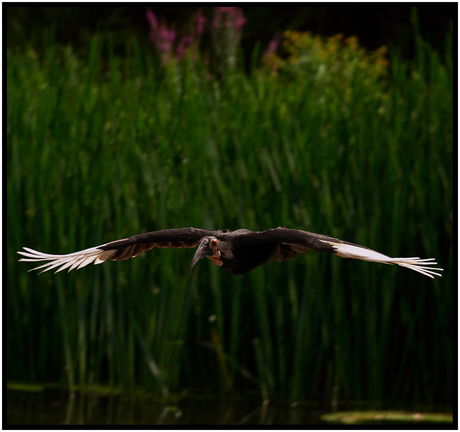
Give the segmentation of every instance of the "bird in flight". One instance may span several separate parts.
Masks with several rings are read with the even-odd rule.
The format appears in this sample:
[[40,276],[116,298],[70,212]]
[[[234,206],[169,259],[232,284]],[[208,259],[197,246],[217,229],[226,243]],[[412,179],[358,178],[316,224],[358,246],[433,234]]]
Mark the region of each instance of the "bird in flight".
[[42,272],[57,268],[56,273],[68,268],[68,271],[81,268],[93,262],[99,264],[105,261],[121,261],[133,258],[144,252],[154,248],[197,248],[191,263],[192,269],[201,258],[208,258],[216,265],[236,275],[243,275],[270,260],[287,261],[299,254],[307,254],[309,250],[332,253],[341,257],[388,264],[394,264],[411,269],[431,278],[442,275],[436,272],[444,269],[430,267],[437,264],[434,258],[422,259],[417,257],[405,258],[392,258],[371,249],[325,235],[299,230],[280,227],[263,231],[251,231],[247,229],[211,231],[190,227],[186,228],[166,229],[137,235],[65,255],[55,255],[47,254],[25,247],[18,253],[24,257],[18,261],[34,262],[49,261],[45,264],[30,270],[43,269]]

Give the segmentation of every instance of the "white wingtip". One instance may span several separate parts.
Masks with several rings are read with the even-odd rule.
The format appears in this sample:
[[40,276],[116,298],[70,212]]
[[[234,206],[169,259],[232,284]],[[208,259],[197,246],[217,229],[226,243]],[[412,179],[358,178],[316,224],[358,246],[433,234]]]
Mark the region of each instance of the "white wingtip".
[[332,241],[320,240],[331,245],[335,250],[337,255],[344,258],[350,258],[373,262],[377,262],[387,264],[396,264],[400,266],[408,268],[431,278],[434,279],[434,275],[442,277],[441,273],[436,273],[436,271],[443,271],[443,269],[430,267],[429,266],[438,265],[434,258],[422,259],[418,257],[404,258],[392,258],[380,253],[367,248],[347,244],[339,243]]
[[101,245],[96,247],[64,255],[56,255],[46,254],[26,247],[22,248],[27,252],[20,251],[17,253],[27,258],[21,258],[19,262],[31,262],[50,261],[37,267],[31,269],[28,271],[43,269],[40,274],[57,267],[56,273],[68,268],[69,268],[69,272],[75,268],[79,269],[93,262],[98,265],[106,260],[111,254],[100,249]]

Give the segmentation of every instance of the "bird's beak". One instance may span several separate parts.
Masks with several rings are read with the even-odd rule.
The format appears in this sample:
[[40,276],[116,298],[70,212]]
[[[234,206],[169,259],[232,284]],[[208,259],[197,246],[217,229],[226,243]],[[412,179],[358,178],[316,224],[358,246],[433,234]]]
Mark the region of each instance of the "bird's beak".
[[194,255],[191,263],[191,267],[190,268],[192,269],[200,259],[210,256],[214,255],[214,251],[207,246],[200,243],[197,250]]

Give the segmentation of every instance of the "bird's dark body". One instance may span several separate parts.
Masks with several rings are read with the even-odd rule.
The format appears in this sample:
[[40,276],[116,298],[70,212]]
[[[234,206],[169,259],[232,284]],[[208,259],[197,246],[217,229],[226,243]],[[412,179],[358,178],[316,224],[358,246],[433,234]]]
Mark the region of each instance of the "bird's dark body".
[[[249,272],[255,268],[269,261],[275,250],[277,245],[276,243],[264,243],[246,247],[242,247],[237,245],[231,250],[231,256],[223,254],[222,261],[223,262],[222,269],[229,271],[235,275],[243,275]],[[228,244],[225,240],[220,240],[221,250],[229,249]]]
[[[116,252],[109,259],[114,261],[127,259],[137,255],[135,248],[139,248],[139,253],[154,247],[180,248],[197,246],[203,237],[213,237],[219,239],[219,249],[221,253],[222,268],[236,275],[243,275],[272,259],[280,261],[285,261],[294,257],[299,253],[308,253],[305,249],[310,249],[327,252],[334,253],[333,247],[318,240],[332,240],[342,243],[347,243],[325,235],[281,227],[264,231],[252,231],[245,229],[211,231],[190,227],[184,228],[168,229],[141,234],[106,244],[100,247],[100,249],[109,251],[117,248]],[[126,253],[126,248],[134,249]]]

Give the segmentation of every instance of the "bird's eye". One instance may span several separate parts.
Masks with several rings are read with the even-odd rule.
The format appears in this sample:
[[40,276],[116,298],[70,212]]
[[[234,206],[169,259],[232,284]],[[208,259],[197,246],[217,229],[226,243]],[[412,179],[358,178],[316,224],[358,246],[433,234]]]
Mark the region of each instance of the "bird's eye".
[[218,241],[217,239],[213,239],[211,240],[209,245],[211,249],[216,249],[218,245]]

